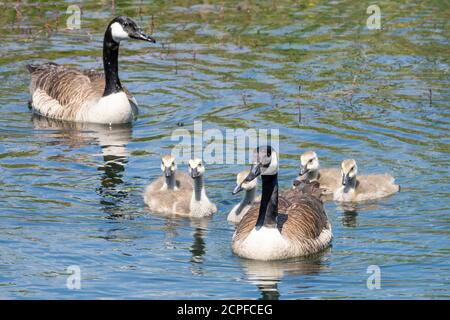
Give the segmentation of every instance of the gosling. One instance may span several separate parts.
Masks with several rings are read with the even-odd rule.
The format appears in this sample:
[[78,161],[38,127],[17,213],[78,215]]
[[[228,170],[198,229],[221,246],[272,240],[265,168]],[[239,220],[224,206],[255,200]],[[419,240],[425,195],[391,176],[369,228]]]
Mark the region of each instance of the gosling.
[[215,204],[210,201],[206,194],[206,191],[204,185],[204,177],[205,167],[202,160],[198,158],[195,158],[189,161],[189,172],[193,181],[194,188],[190,198],[189,206],[183,206],[189,210],[186,210],[186,214],[193,217],[204,217],[209,216],[216,212],[217,208]]
[[245,216],[248,211],[251,207],[255,200],[256,196],[257,178],[249,182],[245,182],[244,179],[249,175],[250,171],[243,171],[238,173],[236,181],[237,185],[233,192],[234,195],[242,190],[245,190],[244,196],[240,203],[234,206],[227,217],[227,221],[235,224],[240,222],[243,216]]
[[317,154],[313,151],[305,151],[300,157],[301,166],[300,167],[300,171],[298,177],[293,181],[294,188],[299,185],[302,181],[311,182],[318,181],[323,195],[331,198],[334,193],[341,185],[341,175],[339,170],[333,168],[319,169],[319,162]]
[[370,200],[385,197],[397,192],[400,190],[400,186],[395,184],[393,176],[386,174],[361,176],[357,177],[358,168],[355,159],[348,159],[343,161],[341,165],[342,179],[342,186],[337,189],[333,197],[335,201],[344,202],[356,202]]
[[177,172],[177,166],[175,159],[172,155],[164,155],[161,159],[161,170],[164,174],[146,187],[144,194],[144,201],[152,212],[164,214],[170,214],[178,212],[183,203],[183,199],[186,194],[192,194],[193,190],[193,182],[188,174],[181,172]]

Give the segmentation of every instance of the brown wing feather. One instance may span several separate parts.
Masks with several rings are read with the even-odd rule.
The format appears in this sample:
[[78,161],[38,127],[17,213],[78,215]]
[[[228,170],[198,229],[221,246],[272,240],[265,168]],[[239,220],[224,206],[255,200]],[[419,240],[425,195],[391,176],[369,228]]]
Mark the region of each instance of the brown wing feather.
[[236,227],[235,234],[233,241],[234,242],[239,242],[247,237],[254,228],[259,214],[260,204],[260,202],[255,202],[248,211],[246,215],[243,216],[241,220]]
[[315,197],[309,196],[301,196],[297,201],[290,206],[286,212],[287,216],[287,220],[281,225],[281,233],[290,239],[295,239],[299,241],[310,240],[316,239],[324,229],[328,228],[328,219],[325,213],[322,202]]
[[98,86],[93,86],[90,77],[85,74],[81,71],[63,66],[53,63],[48,63],[40,65],[36,65],[28,67],[32,76],[31,93],[38,89],[45,91],[47,95],[56,100],[63,106],[69,106],[83,102],[90,98],[99,98],[103,95],[104,83],[102,88]]

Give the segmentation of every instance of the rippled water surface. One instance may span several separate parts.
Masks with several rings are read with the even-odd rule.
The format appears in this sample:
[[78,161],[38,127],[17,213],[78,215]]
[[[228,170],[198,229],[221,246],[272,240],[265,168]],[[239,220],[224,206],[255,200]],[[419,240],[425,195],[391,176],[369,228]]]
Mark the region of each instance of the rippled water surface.
[[[448,1],[380,1],[382,30],[367,30],[367,2],[338,1],[210,1],[174,1],[162,2],[124,1],[83,1],[81,30],[65,30],[66,10],[71,1],[48,2],[12,1],[0,4],[0,173],[0,298],[221,298],[331,298],[450,298],[449,124],[449,27],[450,13]],[[287,189],[298,171],[298,155],[308,148],[318,151],[322,166],[337,166],[342,159],[352,157],[358,160],[360,173],[392,173],[403,189],[392,197],[348,208],[329,201],[325,206],[334,230],[333,248],[312,258],[266,263],[243,260],[233,255],[229,247],[234,227],[226,222],[226,215],[239,198],[231,196],[236,174],[246,165],[208,164],[206,175],[208,194],[220,209],[211,219],[199,220],[160,217],[145,209],[142,198],[143,187],[160,174],[159,156],[175,146],[170,134],[177,128],[192,130],[195,120],[202,120],[204,129],[263,128],[280,129],[280,186]],[[29,79],[25,64],[53,61],[78,67],[101,69],[102,35],[107,21],[118,14],[130,15],[159,41],[156,45],[132,41],[121,47],[120,65],[121,77],[140,103],[140,117],[132,127],[107,128],[59,123],[32,117],[27,108]],[[366,285],[368,265],[381,267],[381,290],[369,290]],[[81,290],[67,290],[66,283],[70,264],[81,267]]]

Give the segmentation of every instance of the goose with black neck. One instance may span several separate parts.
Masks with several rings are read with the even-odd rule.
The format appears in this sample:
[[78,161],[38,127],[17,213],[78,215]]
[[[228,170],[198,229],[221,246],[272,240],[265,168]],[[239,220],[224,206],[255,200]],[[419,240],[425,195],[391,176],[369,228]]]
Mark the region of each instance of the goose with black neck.
[[308,188],[300,188],[297,195],[286,200],[278,195],[278,154],[272,147],[268,146],[257,147],[254,153],[252,166],[250,172],[244,181],[251,181],[261,175],[262,185],[262,193],[261,202],[253,205],[237,226],[232,241],[232,249],[235,254],[244,258],[259,260],[279,260],[313,254],[330,246],[332,239],[331,225],[325,212],[320,197],[320,192],[316,192],[317,185],[308,185]]
[[103,47],[103,63],[104,73],[93,70],[80,70],[56,64],[51,62],[39,65],[28,64],[27,68],[31,75],[30,91],[31,95],[30,107],[32,112],[49,118],[68,121],[109,124],[129,123],[135,119],[138,113],[137,101],[122,84],[119,78],[118,57],[121,42],[130,39],[136,39],[154,43],[156,41],[150,36],[145,34],[131,18],[120,16],[113,19],[108,25],[104,34]]

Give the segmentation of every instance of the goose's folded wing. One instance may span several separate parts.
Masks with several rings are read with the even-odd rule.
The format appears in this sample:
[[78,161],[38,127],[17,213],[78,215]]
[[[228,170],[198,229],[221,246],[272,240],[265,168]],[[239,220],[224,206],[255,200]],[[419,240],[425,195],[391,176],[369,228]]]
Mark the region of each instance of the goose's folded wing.
[[260,202],[255,202],[251,207],[247,213],[243,216],[241,220],[236,227],[235,234],[233,241],[238,242],[245,239],[255,227],[258,217],[259,214]]
[[[32,76],[31,91],[34,101],[34,94],[44,94],[58,103],[62,107],[70,107],[79,106],[90,99],[100,99],[103,93],[102,89],[94,85],[89,76],[88,76],[81,71],[76,69],[70,68],[52,63],[47,63],[40,65],[28,65],[27,67]],[[35,106],[39,108],[39,105]]]
[[282,227],[282,234],[288,234],[289,238],[316,239],[324,229],[328,228],[328,218],[324,210],[322,202],[318,198],[305,196],[299,199],[288,208],[286,212],[287,216],[287,220]]

